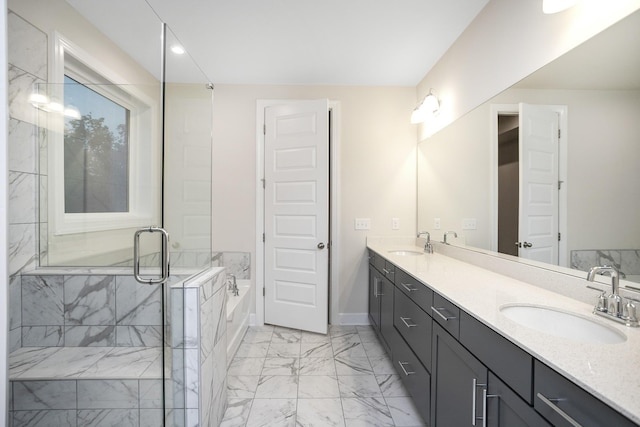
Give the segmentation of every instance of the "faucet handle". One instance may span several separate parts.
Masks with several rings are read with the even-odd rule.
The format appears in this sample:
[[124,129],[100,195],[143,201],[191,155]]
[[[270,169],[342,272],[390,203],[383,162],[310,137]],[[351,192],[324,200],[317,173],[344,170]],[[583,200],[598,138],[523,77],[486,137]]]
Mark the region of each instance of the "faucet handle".
[[606,290],[603,290],[594,286],[588,285],[586,287],[593,290],[600,292],[595,308],[597,311],[605,313],[608,311],[608,299],[606,294]]
[[635,302],[640,302],[638,300],[631,298],[626,298],[627,301],[623,308],[622,314],[622,318],[629,324],[637,324],[638,322],[637,308]]

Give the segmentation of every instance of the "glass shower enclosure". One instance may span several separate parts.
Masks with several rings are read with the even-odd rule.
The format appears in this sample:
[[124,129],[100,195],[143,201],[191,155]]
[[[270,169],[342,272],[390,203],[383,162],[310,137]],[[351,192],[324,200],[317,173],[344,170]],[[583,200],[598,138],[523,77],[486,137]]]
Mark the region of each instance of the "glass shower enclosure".
[[[99,1],[95,0],[9,0],[8,23],[10,89],[15,95],[10,110],[14,141],[32,145],[34,170],[25,172],[17,160],[9,159],[9,168],[21,183],[27,178],[30,184],[15,189],[13,225],[35,230],[31,254],[18,254],[11,259],[11,281],[20,296],[11,307],[11,391],[14,423],[36,415],[56,425],[103,422],[119,425],[186,425],[199,416],[188,376],[184,319],[190,308],[180,283],[211,267],[211,138],[213,87],[181,43],[144,0]],[[27,403],[40,387],[47,390],[68,390],[76,396],[50,410]],[[118,30],[126,25],[139,29],[133,41]],[[33,215],[16,207],[32,199]]]

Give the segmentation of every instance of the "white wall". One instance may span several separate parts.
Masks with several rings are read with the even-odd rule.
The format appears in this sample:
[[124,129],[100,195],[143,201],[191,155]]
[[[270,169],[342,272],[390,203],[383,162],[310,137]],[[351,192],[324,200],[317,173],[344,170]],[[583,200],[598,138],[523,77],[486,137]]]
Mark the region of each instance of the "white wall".
[[[407,87],[262,86],[216,85],[214,105],[214,178],[213,251],[243,251],[252,253],[252,278],[256,278],[255,265],[255,242],[256,200],[257,180],[255,168],[256,144],[256,101],[260,99],[312,99],[327,98],[341,103],[340,194],[340,237],[332,243],[340,249],[339,290],[339,312],[352,314],[367,313],[367,279],[366,236],[413,235],[415,231],[416,162],[415,158],[416,128],[408,122],[415,103],[415,88]],[[372,229],[367,232],[353,230],[354,217],[367,217],[372,219]],[[401,227],[399,231],[391,231],[391,217],[400,217]]]
[[432,87],[442,102],[441,115],[433,122],[421,127],[419,134],[421,140],[437,131],[546,64],[634,11],[640,9],[640,0],[618,0],[614,1],[582,0],[575,6],[558,14],[546,15],[542,13],[541,0],[491,0],[443,57],[426,75],[417,87],[417,94],[420,100]]

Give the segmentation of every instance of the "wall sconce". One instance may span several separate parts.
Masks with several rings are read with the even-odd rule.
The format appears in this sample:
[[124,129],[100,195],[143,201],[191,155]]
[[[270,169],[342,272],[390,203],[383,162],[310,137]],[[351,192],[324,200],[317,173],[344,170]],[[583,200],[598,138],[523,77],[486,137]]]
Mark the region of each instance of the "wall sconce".
[[579,1],[577,0],[543,0],[542,5],[543,13],[548,14],[552,14],[560,12],[573,6]]
[[440,103],[436,96],[433,93],[431,88],[429,93],[425,96],[421,102],[413,111],[411,117],[411,123],[414,124],[421,123],[425,121],[429,118],[436,115],[439,111],[440,107]]

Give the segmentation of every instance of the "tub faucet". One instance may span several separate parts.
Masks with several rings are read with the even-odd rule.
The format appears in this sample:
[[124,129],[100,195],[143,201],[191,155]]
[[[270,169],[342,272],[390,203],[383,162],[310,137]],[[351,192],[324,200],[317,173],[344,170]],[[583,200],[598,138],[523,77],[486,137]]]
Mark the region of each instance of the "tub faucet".
[[426,231],[422,231],[417,233],[417,238],[419,238],[423,235],[426,235],[426,240],[424,248],[424,252],[427,253],[433,253],[433,247],[430,241],[430,233]]
[[236,276],[230,273],[226,275],[226,279],[227,289],[232,292],[234,296],[239,296],[239,290],[237,284]]
[[458,236],[456,232],[454,231],[446,231],[444,234],[443,239],[443,243],[446,244],[450,244],[447,241],[447,235],[452,234],[453,234],[454,238],[457,238]]

